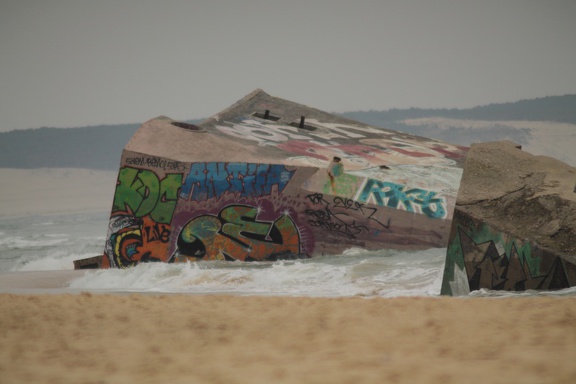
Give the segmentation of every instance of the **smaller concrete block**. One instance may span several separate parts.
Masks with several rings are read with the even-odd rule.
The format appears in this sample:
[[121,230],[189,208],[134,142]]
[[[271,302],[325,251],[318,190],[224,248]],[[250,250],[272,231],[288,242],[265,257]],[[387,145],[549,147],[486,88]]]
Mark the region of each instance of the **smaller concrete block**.
[[98,269],[102,267],[102,257],[104,256],[96,256],[88,258],[87,258],[74,261],[74,268],[75,270],[80,269]]

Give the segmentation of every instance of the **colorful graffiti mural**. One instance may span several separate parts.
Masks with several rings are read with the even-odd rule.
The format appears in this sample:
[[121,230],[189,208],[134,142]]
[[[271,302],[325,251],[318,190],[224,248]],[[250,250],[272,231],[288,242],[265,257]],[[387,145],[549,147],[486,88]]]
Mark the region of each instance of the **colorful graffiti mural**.
[[[281,194],[295,172],[287,170],[284,165],[239,163],[193,163],[185,179],[183,174],[167,174],[161,177],[153,170],[124,166],[119,172],[105,250],[105,267],[131,267],[141,262],[154,261],[174,262],[186,259],[267,260],[301,257],[299,233],[294,221],[286,212],[269,221],[260,219],[260,209],[252,206],[234,204],[220,210],[216,215],[196,213],[192,210],[179,217],[179,222],[186,216],[188,221],[182,228],[177,237],[172,235],[173,219],[178,202],[202,202],[218,207],[218,199],[224,196],[234,196],[238,198],[253,198],[255,202],[274,193]],[[130,157],[131,162],[155,167],[162,171],[168,168],[181,167],[182,163],[141,156],[143,157]],[[170,249],[177,250],[170,255]]]
[[231,205],[222,209],[218,215],[204,215],[198,216],[189,221],[181,230],[177,242],[177,252],[172,256],[172,261],[203,260],[240,260],[244,261],[261,260],[274,260],[300,257],[300,240],[298,230],[294,222],[288,214],[281,214],[275,221],[265,221],[258,218],[260,210],[255,207],[243,205]]
[[543,250],[527,241],[522,241],[480,222],[457,210],[456,219],[447,252],[447,257],[442,288],[442,294],[452,295],[482,289],[513,291],[536,290],[555,290],[569,287],[576,284],[576,266],[562,259]]
[[[160,178],[154,170],[136,168],[125,166],[119,171],[104,253],[103,266],[123,268],[133,266],[141,262],[156,261],[167,261],[171,232],[171,221],[174,214],[183,177],[181,173],[167,174]],[[140,162],[153,165],[159,168],[166,168],[171,163],[158,158],[140,157]]]
[[[445,200],[434,192],[349,174],[345,170],[339,158],[335,157],[328,167],[320,172],[308,174],[318,178],[315,188],[323,192],[287,196],[284,192],[298,170],[292,170],[281,164],[206,162],[188,164],[143,156],[129,156],[131,164],[139,164],[150,168],[122,167],[119,172],[105,251],[104,267],[129,267],[145,261],[174,262],[192,260],[272,260],[307,256],[314,250],[317,237],[327,236],[327,251],[335,244],[344,244],[343,239],[358,246],[365,246],[369,240],[388,232],[388,241],[397,241],[395,236],[407,230],[402,226],[391,232],[392,219],[377,211],[378,205],[422,214],[431,218],[442,218],[446,216]],[[166,173],[167,170],[184,169],[183,173]],[[293,210],[296,205],[302,207],[297,211]],[[290,206],[293,214],[287,213]]]

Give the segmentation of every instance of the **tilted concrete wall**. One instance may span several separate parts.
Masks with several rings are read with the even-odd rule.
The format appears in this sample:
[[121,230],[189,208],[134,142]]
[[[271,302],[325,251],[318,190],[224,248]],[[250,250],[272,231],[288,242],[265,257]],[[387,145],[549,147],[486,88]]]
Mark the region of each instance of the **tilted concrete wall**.
[[224,111],[196,126],[161,117],[146,122],[131,139],[123,152],[109,225],[103,266],[126,267],[145,261],[172,262],[190,260],[270,260],[339,253],[351,247],[370,249],[417,249],[446,246],[464,158],[467,149],[428,139],[372,127],[294,103],[272,97],[258,90]]

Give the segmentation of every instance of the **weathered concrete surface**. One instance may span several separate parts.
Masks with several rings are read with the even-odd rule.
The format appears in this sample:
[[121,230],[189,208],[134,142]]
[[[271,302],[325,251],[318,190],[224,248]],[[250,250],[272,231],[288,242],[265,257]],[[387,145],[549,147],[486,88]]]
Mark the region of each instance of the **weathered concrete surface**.
[[454,214],[442,289],[442,294],[457,294],[480,288],[512,290],[537,289],[557,289],[576,285],[576,194],[574,188],[576,177],[576,168],[549,157],[534,156],[516,147],[512,142],[474,144],[468,152]]
[[506,231],[520,235],[576,261],[576,205],[576,194],[574,190],[576,179],[576,169],[551,157],[535,156],[516,148],[514,144],[509,142],[474,144],[468,154],[457,201],[457,207],[477,217],[486,217],[491,224]]

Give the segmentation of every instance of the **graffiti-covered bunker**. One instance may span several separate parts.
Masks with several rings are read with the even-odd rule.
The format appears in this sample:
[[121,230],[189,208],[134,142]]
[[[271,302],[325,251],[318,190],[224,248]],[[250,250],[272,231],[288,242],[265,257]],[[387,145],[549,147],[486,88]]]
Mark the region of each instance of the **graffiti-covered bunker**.
[[353,247],[368,249],[420,249],[446,246],[467,148],[367,125],[269,95],[257,89],[227,109],[196,125],[179,122],[163,116],[148,121],[141,126],[126,146],[122,154],[104,253],[100,266],[105,267],[128,267],[144,261],[180,262],[190,260],[273,260],[336,254]]

